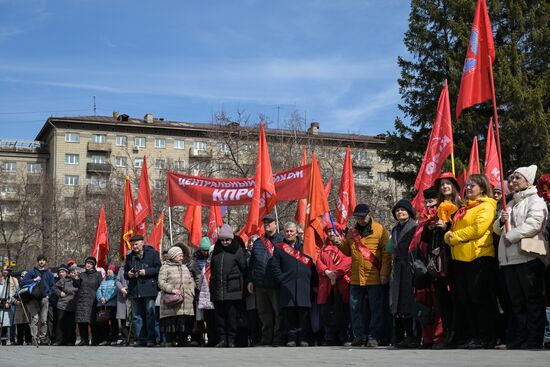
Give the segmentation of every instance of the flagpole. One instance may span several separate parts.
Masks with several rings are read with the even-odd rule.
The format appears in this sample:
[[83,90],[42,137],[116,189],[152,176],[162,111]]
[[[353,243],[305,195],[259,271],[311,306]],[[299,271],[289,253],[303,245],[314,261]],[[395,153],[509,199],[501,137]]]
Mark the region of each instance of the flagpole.
[[170,244],[172,248],[173,247],[173,243],[172,226],[171,208],[170,206],[168,207],[169,223],[170,240]]
[[452,150],[451,154],[451,158],[452,172],[454,176],[456,176],[455,169],[454,150],[453,152]]
[[[493,108],[493,112],[495,125],[497,146],[497,151],[499,164],[501,187],[502,193],[503,191],[502,200],[503,210],[506,210],[506,199],[504,181],[504,174],[502,160],[502,156],[500,140],[499,127],[497,108],[495,91],[494,82],[493,70],[492,65],[492,60],[490,55],[488,55],[489,63],[489,69],[491,85],[492,98]],[[509,230],[509,224],[507,220],[505,223],[507,233]]]
[[276,204],[274,205],[274,209],[276,220],[277,228],[277,232],[281,231],[280,230],[279,226],[279,222],[277,208]]

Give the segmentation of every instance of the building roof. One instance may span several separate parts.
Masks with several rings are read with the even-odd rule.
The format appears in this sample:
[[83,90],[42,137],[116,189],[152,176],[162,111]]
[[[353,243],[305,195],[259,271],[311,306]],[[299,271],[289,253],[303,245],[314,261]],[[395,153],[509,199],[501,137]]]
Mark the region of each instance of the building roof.
[[[227,132],[236,129],[247,130],[251,133],[258,133],[257,126],[241,126],[235,123],[227,125],[223,125],[212,123],[204,123],[171,121],[160,118],[153,118],[152,122],[148,122],[143,118],[136,118],[125,115],[120,115],[118,119],[112,116],[86,116],[64,117],[50,117],[46,122],[36,137],[37,140],[44,140],[46,134],[55,123],[70,123],[90,125],[102,125],[111,127],[121,127],[152,128],[174,130],[181,130],[210,133],[213,132]],[[343,142],[350,142],[379,145],[385,143],[385,135],[370,136],[358,134],[326,132],[319,132],[315,134],[302,131],[297,131],[285,129],[280,129],[266,128],[265,132],[268,137],[271,136],[314,138],[324,140],[337,140]],[[121,121],[122,116],[127,117],[127,121]]]

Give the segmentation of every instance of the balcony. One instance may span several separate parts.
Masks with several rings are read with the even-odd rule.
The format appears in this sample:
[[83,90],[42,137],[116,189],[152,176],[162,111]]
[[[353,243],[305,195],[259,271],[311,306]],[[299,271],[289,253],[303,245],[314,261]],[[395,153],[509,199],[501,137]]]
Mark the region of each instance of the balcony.
[[93,173],[110,174],[112,171],[112,165],[109,163],[87,163],[87,169],[86,167],[88,173]]
[[374,179],[372,178],[356,177],[354,181],[355,185],[360,186],[370,186],[374,185]]
[[359,158],[353,158],[352,163],[353,167],[370,168],[372,168],[374,164],[374,162],[372,158],[367,158],[363,159]]
[[111,143],[100,143],[88,142],[87,149],[91,152],[103,152],[108,153],[112,152]]
[[19,193],[17,192],[0,192],[0,201],[5,201],[3,202],[12,201],[20,201]]
[[21,219],[17,213],[13,212],[4,212],[6,213],[2,213],[2,222],[5,223],[18,223],[20,220]]
[[189,151],[189,158],[200,159],[211,159],[212,157],[212,150],[198,149],[192,147]]
[[39,173],[27,173],[27,183],[29,184],[38,185],[42,183],[42,175]]
[[86,194],[91,196],[100,195],[104,195],[107,193],[107,189],[106,187],[102,187],[98,185],[88,184],[86,187]]

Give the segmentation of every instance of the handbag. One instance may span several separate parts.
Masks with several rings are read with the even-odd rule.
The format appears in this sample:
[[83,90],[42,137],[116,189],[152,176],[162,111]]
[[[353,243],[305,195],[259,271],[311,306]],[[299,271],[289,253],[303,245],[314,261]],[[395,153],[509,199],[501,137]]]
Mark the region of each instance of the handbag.
[[448,276],[448,259],[446,250],[444,245],[433,249],[429,258],[427,269],[429,273],[433,276],[442,278]]
[[176,305],[183,302],[184,300],[183,295],[181,294],[163,293],[162,299],[164,303],[168,306],[171,306]]
[[99,323],[105,323],[109,321],[111,319],[111,315],[110,310],[108,310],[105,306],[104,308],[99,310],[96,315],[96,322]]
[[531,237],[522,238],[520,241],[520,250],[528,254],[533,255],[544,258],[548,255],[549,251],[548,244],[546,240],[544,228],[546,221],[546,216],[542,223],[543,223],[541,229],[535,236]]

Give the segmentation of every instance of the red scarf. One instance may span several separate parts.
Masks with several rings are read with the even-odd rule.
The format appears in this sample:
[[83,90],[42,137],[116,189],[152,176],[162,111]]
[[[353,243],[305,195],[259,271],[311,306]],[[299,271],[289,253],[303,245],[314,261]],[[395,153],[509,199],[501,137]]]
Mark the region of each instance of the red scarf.
[[300,252],[293,248],[289,245],[285,243],[280,243],[276,245],[276,246],[289,255],[293,257],[297,260],[301,262],[306,265],[310,264],[311,260],[310,258],[301,254]]
[[210,285],[211,271],[210,263],[206,263],[208,264],[205,264],[205,278],[207,282],[208,285]]
[[379,270],[380,270],[382,265],[381,265],[380,261],[373,253],[368,247],[362,244],[360,235],[357,229],[353,228],[351,231],[356,246],[361,253],[365,260],[369,262]]
[[468,205],[469,206],[462,207],[456,212],[454,217],[453,220],[453,224],[464,217],[469,209],[471,209],[481,204],[483,202],[478,200]]
[[266,249],[270,254],[272,257],[274,250],[274,246],[271,241],[267,238],[265,237],[261,237],[260,239],[262,243]]

